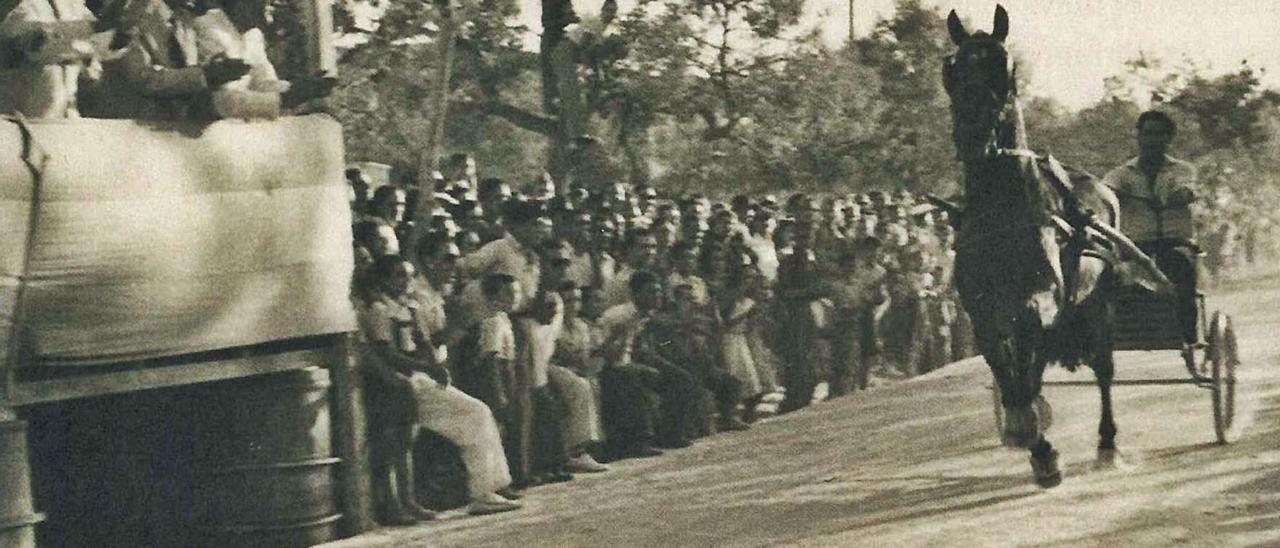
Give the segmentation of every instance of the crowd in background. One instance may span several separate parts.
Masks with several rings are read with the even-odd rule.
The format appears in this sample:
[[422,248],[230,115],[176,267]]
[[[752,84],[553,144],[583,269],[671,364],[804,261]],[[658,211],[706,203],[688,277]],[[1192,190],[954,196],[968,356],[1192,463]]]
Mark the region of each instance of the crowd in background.
[[426,197],[415,184],[385,184],[374,189],[358,168],[347,171],[353,191],[355,264],[353,298],[361,319],[366,397],[384,514],[389,522],[408,522],[432,515],[414,499],[415,486],[447,484],[447,478],[414,478],[414,473],[439,474],[441,468],[408,462],[420,430],[449,441],[460,453],[473,514],[516,509],[522,488],[608,470],[600,461],[653,456],[716,432],[746,430],[761,414],[793,412],[821,398],[845,397],[883,378],[910,377],[973,354],[970,330],[949,286],[953,232],[944,212],[906,192],[845,195],[737,196],[725,203],[699,195],[666,196],[653,187],[622,184],[563,192],[547,176],[518,184],[477,177],[473,158],[457,154],[447,160]]
[[[883,380],[910,377],[976,354],[969,323],[950,286],[954,235],[947,208],[904,191],[833,195],[739,195],[724,203],[699,194],[665,195],[653,187],[615,184],[593,189],[561,189],[547,176],[520,183],[478,178],[474,158],[461,153],[448,158],[425,190],[415,182],[374,185],[359,168],[350,169],[355,260],[352,297],[361,320],[361,359],[376,484],[387,523],[412,523],[435,515],[416,498],[422,494],[435,509],[468,503],[475,515],[518,509],[522,490],[543,483],[571,480],[574,474],[607,472],[607,461],[660,455],[714,433],[745,430],[762,416],[796,411],[822,399],[847,396]],[[1212,284],[1237,262],[1257,260],[1250,238],[1232,233],[1229,218],[1201,215],[1201,241]]]

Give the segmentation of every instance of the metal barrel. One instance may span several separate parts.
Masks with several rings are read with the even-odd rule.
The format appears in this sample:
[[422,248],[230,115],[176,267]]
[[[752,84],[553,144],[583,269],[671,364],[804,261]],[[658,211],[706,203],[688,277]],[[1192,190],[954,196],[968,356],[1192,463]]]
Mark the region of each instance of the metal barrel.
[[36,545],[35,526],[45,520],[44,515],[34,511],[32,499],[29,462],[26,435],[26,425],[24,421],[13,420],[0,422],[0,546],[18,548],[32,548]]
[[336,494],[335,472],[340,460],[332,455],[330,428],[329,378],[327,369],[311,368],[255,377],[211,385],[204,399],[209,408],[201,444],[203,453],[198,478],[203,517],[198,528],[207,546],[268,547],[304,547],[335,539],[338,533],[339,513]]

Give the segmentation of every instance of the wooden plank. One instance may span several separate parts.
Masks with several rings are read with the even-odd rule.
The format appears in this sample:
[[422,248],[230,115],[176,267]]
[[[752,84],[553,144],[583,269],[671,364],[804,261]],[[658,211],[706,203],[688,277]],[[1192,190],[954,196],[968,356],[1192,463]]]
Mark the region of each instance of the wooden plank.
[[321,348],[286,352],[275,354],[212,361],[52,380],[18,383],[12,386],[9,398],[0,405],[18,406],[44,402],[57,401],[231,379],[304,368],[326,363],[326,354],[333,350]]
[[339,470],[339,500],[343,517],[341,524],[344,535],[355,535],[372,529],[375,525],[373,518],[373,500],[369,459],[369,449],[366,435],[361,380],[354,354],[356,350],[352,335],[345,335],[330,355],[329,369],[332,386],[334,450],[342,460]]

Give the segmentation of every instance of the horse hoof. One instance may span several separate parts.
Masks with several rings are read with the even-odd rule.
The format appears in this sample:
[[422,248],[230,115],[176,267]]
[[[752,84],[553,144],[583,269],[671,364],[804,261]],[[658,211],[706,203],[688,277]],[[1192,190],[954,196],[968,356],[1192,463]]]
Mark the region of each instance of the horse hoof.
[[1117,449],[1098,449],[1094,469],[1099,471],[1112,470],[1130,470],[1132,466]]
[[1038,459],[1033,455],[1030,460],[1033,471],[1035,482],[1039,487],[1047,489],[1058,486],[1062,482],[1063,474],[1058,465],[1058,459],[1059,455],[1056,450],[1052,450],[1042,459]]

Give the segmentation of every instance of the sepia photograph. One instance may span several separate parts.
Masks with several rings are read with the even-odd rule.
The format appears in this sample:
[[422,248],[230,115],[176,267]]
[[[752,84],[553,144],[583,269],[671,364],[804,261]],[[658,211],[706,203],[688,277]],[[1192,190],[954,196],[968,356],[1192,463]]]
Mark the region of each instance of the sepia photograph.
[[233,548],[1280,547],[1280,313],[1280,2],[1257,0],[0,0],[0,548]]

